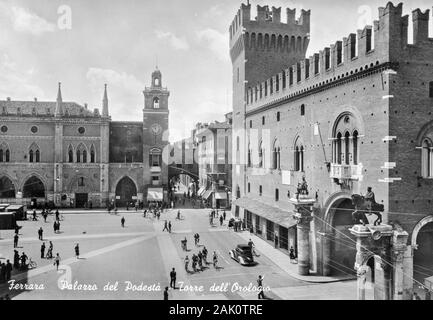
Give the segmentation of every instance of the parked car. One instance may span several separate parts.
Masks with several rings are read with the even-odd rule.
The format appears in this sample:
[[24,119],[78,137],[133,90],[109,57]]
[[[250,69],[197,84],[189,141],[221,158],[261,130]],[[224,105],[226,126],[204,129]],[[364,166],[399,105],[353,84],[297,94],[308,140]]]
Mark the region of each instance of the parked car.
[[255,265],[256,263],[254,260],[253,255],[251,249],[251,247],[246,244],[239,244],[234,250],[230,250],[229,253],[232,259],[233,259],[242,265]]

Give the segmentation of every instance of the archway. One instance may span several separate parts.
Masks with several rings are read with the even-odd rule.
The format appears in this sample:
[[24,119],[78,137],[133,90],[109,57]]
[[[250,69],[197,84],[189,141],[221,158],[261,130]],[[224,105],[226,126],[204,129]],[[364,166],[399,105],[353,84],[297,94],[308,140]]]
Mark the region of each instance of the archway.
[[413,232],[412,239],[412,244],[414,245],[413,268],[414,279],[424,284],[424,279],[433,276],[433,216],[428,216],[422,220],[418,223]]
[[9,198],[15,198],[15,188],[12,182],[8,177],[4,176],[0,178],[0,198],[4,198],[2,199]]
[[355,275],[354,264],[355,266],[356,250],[356,240],[349,230],[353,225],[352,214],[355,209],[351,199],[347,197],[336,199],[331,205],[329,211],[330,219],[328,223],[331,225],[328,228],[330,235],[330,254],[329,265],[331,274],[336,275]]
[[134,199],[132,198],[137,196],[137,189],[135,184],[131,178],[127,177],[123,177],[117,184],[116,189],[116,206],[119,207],[126,207],[127,204],[132,204],[130,203],[135,202],[136,198]]
[[34,176],[31,176],[25,183],[23,187],[23,197],[26,198],[45,198],[45,187],[43,183],[38,177]]

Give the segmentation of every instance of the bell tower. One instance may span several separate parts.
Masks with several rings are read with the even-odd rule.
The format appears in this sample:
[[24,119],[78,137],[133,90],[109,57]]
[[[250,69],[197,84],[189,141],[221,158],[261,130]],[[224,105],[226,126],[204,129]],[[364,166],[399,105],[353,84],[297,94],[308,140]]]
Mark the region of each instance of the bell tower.
[[[168,185],[168,167],[162,156],[164,149],[169,143],[169,113],[168,100],[170,93],[167,88],[162,86],[162,73],[157,67],[151,76],[151,87],[146,87],[143,92],[144,96],[143,123],[143,143],[144,179],[144,183],[148,188],[153,187],[166,189]],[[146,189],[144,194],[147,194]]]

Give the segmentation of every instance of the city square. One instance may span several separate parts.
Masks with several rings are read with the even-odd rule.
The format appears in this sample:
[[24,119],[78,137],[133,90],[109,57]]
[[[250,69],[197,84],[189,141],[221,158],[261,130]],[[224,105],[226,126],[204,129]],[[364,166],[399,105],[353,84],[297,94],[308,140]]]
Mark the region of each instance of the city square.
[[433,289],[433,30],[431,4],[424,0],[414,3],[385,3],[379,7],[371,0],[361,5],[341,0],[289,2],[259,0],[208,2],[197,0],[132,1],[126,4],[113,0],[89,4],[83,0],[59,6],[48,0],[12,2],[0,1],[0,107],[0,299],[23,300],[431,300]]

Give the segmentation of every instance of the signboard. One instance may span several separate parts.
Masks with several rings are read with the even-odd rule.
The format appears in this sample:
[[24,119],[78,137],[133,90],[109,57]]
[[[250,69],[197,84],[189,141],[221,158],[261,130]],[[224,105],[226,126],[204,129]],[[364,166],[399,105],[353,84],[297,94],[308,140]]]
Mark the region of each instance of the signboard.
[[116,196],[116,200],[120,200],[121,197],[120,196]]
[[292,185],[294,178],[294,176],[293,171],[282,170],[281,174],[282,178],[282,184],[285,185]]
[[133,201],[134,200],[137,200],[137,196],[132,196]]

